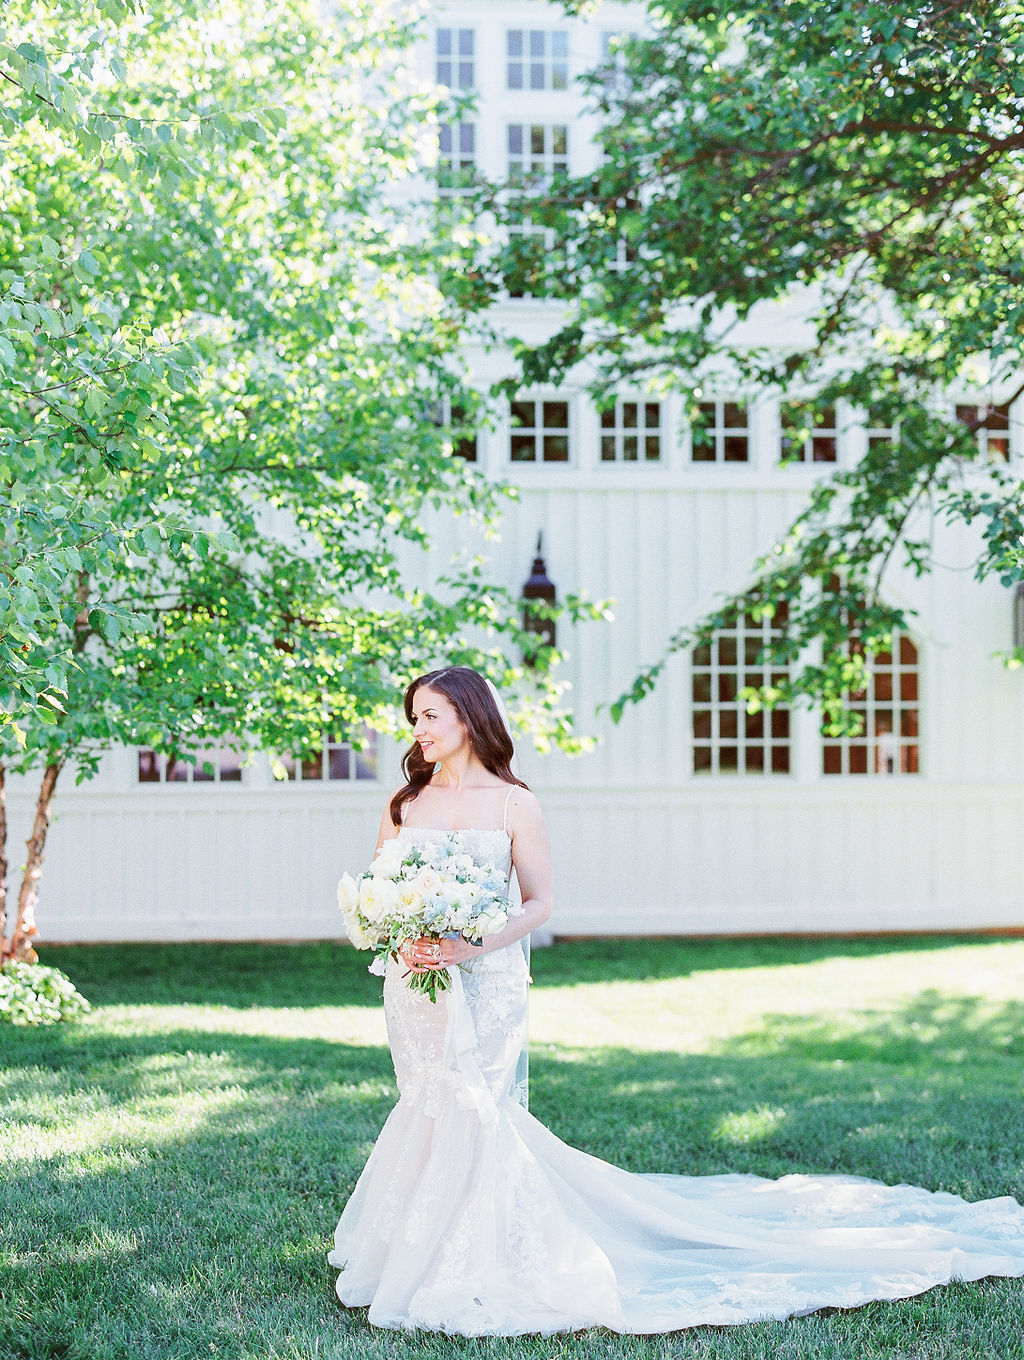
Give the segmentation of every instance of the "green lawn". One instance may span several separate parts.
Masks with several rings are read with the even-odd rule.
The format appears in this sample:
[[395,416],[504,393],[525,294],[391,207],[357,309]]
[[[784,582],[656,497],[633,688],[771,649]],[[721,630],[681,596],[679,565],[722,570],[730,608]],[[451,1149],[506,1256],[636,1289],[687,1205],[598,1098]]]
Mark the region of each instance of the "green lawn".
[[[943,1288],[911,1301],[732,1329],[702,1329],[655,1338],[621,1338],[602,1332],[544,1339],[477,1341],[376,1331],[336,1302],[325,1256],[338,1213],[395,1097],[376,980],[365,973],[366,958],[343,946],[187,946],[43,947],[43,961],[63,968],[96,1006],[85,1022],[37,1031],[0,1028],[0,1352],[1,1360],[322,1360],[430,1357],[721,1357],[725,1360],[1024,1358],[1024,1282],[1000,1280]],[[633,1169],[684,1172],[836,1170],[955,1191],[971,1198],[1024,1193],[1024,940],[917,937],[885,941],[601,941],[557,945],[533,958],[531,1109],[562,1138]]]

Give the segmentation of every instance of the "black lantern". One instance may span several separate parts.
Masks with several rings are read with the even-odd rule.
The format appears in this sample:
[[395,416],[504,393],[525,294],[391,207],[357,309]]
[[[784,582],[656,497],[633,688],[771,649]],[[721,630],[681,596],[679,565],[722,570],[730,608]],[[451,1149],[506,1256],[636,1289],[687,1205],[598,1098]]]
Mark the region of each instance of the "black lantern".
[[1013,644],[1016,649],[1024,649],[1024,582],[1019,582],[1015,587],[1013,603]]
[[[534,601],[540,601],[553,606],[556,602],[556,587],[548,576],[542,552],[542,533],[538,533],[536,553],[530,574],[521,591],[524,603],[523,618],[523,631],[536,634],[546,646],[554,647],[556,642],[555,619],[536,615],[530,605]],[[528,656],[527,664],[532,660]]]

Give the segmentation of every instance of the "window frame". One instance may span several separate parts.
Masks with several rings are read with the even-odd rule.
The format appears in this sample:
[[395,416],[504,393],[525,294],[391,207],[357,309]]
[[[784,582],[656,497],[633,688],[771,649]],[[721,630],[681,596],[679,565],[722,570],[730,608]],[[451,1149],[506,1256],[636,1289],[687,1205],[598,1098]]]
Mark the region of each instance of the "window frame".
[[[714,449],[714,458],[697,458],[696,449],[705,445],[697,443],[693,423],[690,424],[690,448],[689,467],[703,469],[714,467],[735,466],[752,467],[755,461],[753,456],[755,435],[754,414],[751,399],[744,394],[724,395],[703,393],[697,403],[701,407],[714,405],[714,424],[705,426],[705,433],[711,436]],[[742,459],[726,457],[726,440],[742,436],[746,444],[746,457]],[[729,406],[742,409],[746,422],[742,425],[726,425],[726,410]]]
[[[636,393],[616,393],[614,404],[603,410],[597,407],[598,432],[596,465],[600,468],[632,468],[640,466],[665,469],[667,444],[668,404],[664,399]],[[625,406],[636,406],[638,420],[636,426],[627,426],[622,418]],[[638,440],[637,457],[627,458],[624,452],[626,440],[634,437]],[[658,442],[658,455],[653,459],[647,456],[646,449],[647,438],[652,435]],[[656,406],[658,414],[658,426],[648,426],[646,407]],[[610,440],[614,449],[614,458],[606,459],[604,455],[606,442]],[[614,418],[611,425],[605,425],[605,418],[610,414]],[[643,456],[639,456],[641,444],[644,444]]]
[[[476,49],[476,28],[464,28],[460,25],[440,25],[434,29],[434,76],[437,84],[454,91],[477,90],[476,71],[477,56]],[[468,84],[462,80],[462,68],[466,63],[464,56],[460,49],[462,37],[468,33],[470,39],[468,61],[471,71]],[[441,54],[441,34],[451,34],[452,48],[448,54]],[[447,63],[451,68],[451,75],[460,77],[457,82],[444,79],[441,72],[441,63]]]
[[[298,758],[288,753],[279,753],[272,758],[273,787],[338,787],[381,784],[379,735],[374,729],[364,726],[363,731],[367,738],[367,745],[357,751],[348,740],[332,740],[333,734],[329,726],[325,725],[319,752],[320,775],[307,775],[305,767],[312,764],[312,757]],[[330,772],[332,753],[347,754],[349,774],[335,777]],[[367,749],[371,752],[373,773],[365,775],[359,773],[360,760],[365,760]],[[292,773],[283,776],[280,771],[288,769],[286,761],[292,762]]]
[[[1006,426],[993,429],[983,423],[973,432],[978,453],[976,460],[979,466],[1007,467],[1015,461],[1014,441],[1012,432],[1013,420],[1013,403],[1005,402],[983,401],[971,398],[953,402],[953,414],[955,419],[964,423],[987,416],[991,412],[1006,412]],[[991,451],[992,440],[1005,441],[1005,456],[993,457]],[[960,412],[970,410],[976,413],[967,419]]]
[[[833,415],[833,425],[815,425],[810,428],[798,458],[786,451],[787,435],[786,410],[789,405],[801,404],[801,398],[795,398],[790,402],[780,402],[778,426],[779,432],[778,467],[783,470],[799,467],[810,469],[819,468],[835,468],[844,465],[844,435],[850,422],[844,419],[844,412],[841,403],[837,401],[829,409]],[[814,442],[817,437],[830,437],[834,447],[834,458],[814,458]],[[804,402],[812,400],[809,396]]]
[[[786,704],[748,714],[745,701],[738,696],[755,679],[761,684],[789,677],[789,668],[753,660],[777,629],[777,620],[764,617],[755,624],[748,613],[737,614],[732,627],[718,630],[709,645],[689,649],[689,731],[690,777],[695,780],[760,778],[765,779],[794,779],[796,750],[794,711]],[[735,641],[734,660],[722,659],[721,643]],[[735,753],[736,767],[722,766],[723,749]],[[734,680],[734,696],[723,697],[722,680]],[[697,684],[707,677],[707,698],[701,698]],[[760,767],[748,760],[748,754],[759,750],[761,756]],[[708,765],[701,769],[698,764],[703,752],[707,753]],[[786,759],[776,764],[776,751],[783,752]],[[706,732],[701,730],[703,717],[707,717]]]
[[[215,747],[203,747],[189,753],[196,757],[194,762],[183,759],[174,761],[164,752],[158,752],[150,747],[135,747],[135,787],[161,786],[168,787],[200,786],[205,788],[226,785],[241,787],[245,785],[244,752],[222,744]],[[205,758],[223,754],[230,753],[237,757],[238,765],[230,767],[238,773],[223,778],[221,764]],[[157,772],[157,778],[143,778],[141,772],[144,756],[153,756],[153,766]],[[168,764],[185,770],[185,777],[180,779],[167,778]],[[197,771],[202,770],[208,764],[214,764],[214,773],[197,775]]]
[[[572,87],[570,56],[570,30],[566,28],[509,27],[505,29],[504,59],[506,92],[515,94],[568,93]],[[514,33],[521,36],[521,51],[517,54],[512,51]],[[513,66],[519,67],[520,83],[513,83]],[[564,83],[558,85],[555,81],[556,70],[563,71]],[[534,84],[533,75],[539,69],[542,74],[542,84]],[[555,38],[563,40],[556,45],[565,47],[563,55],[555,52]],[[541,51],[534,52],[539,37]]]
[[[471,193],[479,166],[478,153],[477,122],[468,120],[442,122],[438,128],[438,152],[436,173],[438,198],[445,202],[457,200]],[[469,132],[473,144],[470,153],[470,159],[466,162],[464,150],[456,148],[455,144],[464,132]],[[452,137],[452,147],[450,153],[446,153],[443,146],[443,139],[446,133]],[[467,164],[470,171],[466,175]]]
[[[863,708],[864,727],[860,735],[832,737],[822,731],[819,769],[820,779],[827,781],[845,778],[862,779],[919,779],[923,776],[922,759],[923,664],[921,642],[911,634],[897,628],[893,630],[891,650],[876,655],[868,661],[868,683],[861,700],[851,705],[856,709]],[[892,710],[892,727],[888,733],[872,732],[877,710]],[[893,767],[884,770],[877,768],[879,753],[888,744],[878,738],[892,737]],[[879,672],[889,675],[891,690],[890,698],[876,696],[876,682]],[[864,749],[864,770],[850,769],[853,747]],[[907,701],[903,696],[902,676],[914,674],[914,696]],[[898,730],[904,712],[914,714],[914,732],[904,734]],[[903,642],[909,644],[915,654],[912,664],[904,665],[901,654]],[[838,752],[840,769],[828,770],[826,766],[830,752]],[[905,760],[898,758],[904,749],[913,754],[914,768],[901,768]],[[890,662],[879,663],[878,656],[890,656]],[[857,695],[850,695],[851,702],[857,699]]]
[[[575,395],[555,390],[522,392],[510,400],[508,406],[508,439],[505,452],[505,462],[509,468],[544,468],[556,472],[578,467],[577,439],[577,421]],[[536,425],[538,411],[543,423],[545,405],[566,405],[566,426]],[[547,437],[557,438],[564,435],[566,442],[566,459],[544,459],[543,454],[543,440]],[[532,459],[513,457],[513,442],[517,437],[526,438],[526,431],[532,432],[535,455]],[[513,424],[514,406],[529,402],[534,404],[534,424],[530,426],[517,426]]]

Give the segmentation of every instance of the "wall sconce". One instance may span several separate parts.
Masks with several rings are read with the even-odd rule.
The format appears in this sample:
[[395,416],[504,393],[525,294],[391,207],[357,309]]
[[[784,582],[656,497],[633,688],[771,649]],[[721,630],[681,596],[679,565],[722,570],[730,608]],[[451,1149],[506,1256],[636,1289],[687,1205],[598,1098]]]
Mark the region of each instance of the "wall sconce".
[[[555,619],[535,615],[530,603],[537,600],[553,606],[557,601],[556,587],[548,576],[542,550],[542,531],[538,536],[536,552],[530,575],[522,588],[523,610],[523,630],[537,635],[545,645],[552,647],[556,645]],[[525,664],[533,664],[532,659],[527,656]]]

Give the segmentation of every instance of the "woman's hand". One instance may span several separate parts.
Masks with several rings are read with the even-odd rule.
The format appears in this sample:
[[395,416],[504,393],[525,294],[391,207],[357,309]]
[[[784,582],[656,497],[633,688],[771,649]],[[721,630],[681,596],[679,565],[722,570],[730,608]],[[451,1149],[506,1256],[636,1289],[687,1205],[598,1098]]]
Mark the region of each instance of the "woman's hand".
[[425,936],[405,943],[400,949],[401,957],[412,972],[420,972],[457,965],[467,961],[481,951],[477,948],[461,938],[450,939],[446,938],[441,939]]

